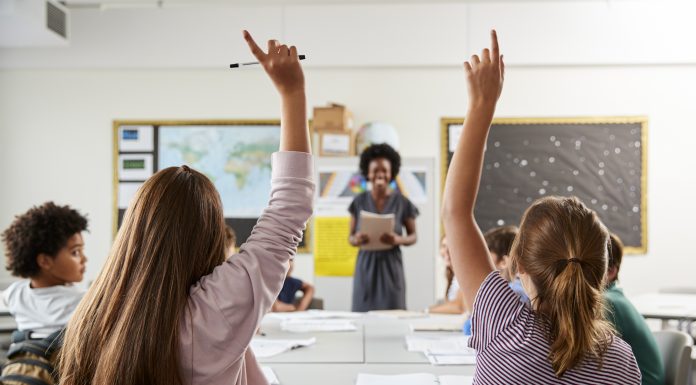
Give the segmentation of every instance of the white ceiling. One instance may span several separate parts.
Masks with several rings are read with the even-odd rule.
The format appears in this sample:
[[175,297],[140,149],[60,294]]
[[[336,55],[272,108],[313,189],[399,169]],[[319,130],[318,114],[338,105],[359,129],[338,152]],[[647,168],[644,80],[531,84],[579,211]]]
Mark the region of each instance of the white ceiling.
[[[236,5],[252,6],[319,4],[399,4],[456,3],[469,3],[514,2],[518,3],[529,2],[576,2],[579,0],[438,0],[434,1],[422,0],[65,0],[60,2],[66,5],[70,8],[124,8],[182,6]],[[590,1],[604,2],[621,1],[628,1],[626,0],[584,0],[585,2]]]

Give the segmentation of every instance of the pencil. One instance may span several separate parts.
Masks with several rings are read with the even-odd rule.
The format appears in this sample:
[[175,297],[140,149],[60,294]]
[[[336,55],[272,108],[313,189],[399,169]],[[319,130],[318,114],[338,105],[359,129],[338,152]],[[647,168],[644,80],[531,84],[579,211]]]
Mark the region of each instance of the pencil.
[[[259,62],[255,62],[238,63],[230,64],[230,68],[239,68],[244,66],[255,65],[259,64]],[[298,55],[299,60],[303,60],[307,57],[304,55]]]

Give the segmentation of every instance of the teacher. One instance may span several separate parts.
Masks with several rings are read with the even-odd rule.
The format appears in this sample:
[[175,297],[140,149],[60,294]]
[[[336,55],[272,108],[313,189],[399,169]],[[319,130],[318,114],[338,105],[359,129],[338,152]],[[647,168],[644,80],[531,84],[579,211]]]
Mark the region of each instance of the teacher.
[[[398,174],[401,164],[401,156],[388,144],[375,144],[364,150],[360,158],[360,168],[362,175],[368,180],[368,190],[356,196],[349,207],[351,218],[349,243],[357,247],[370,242],[370,236],[360,231],[360,212],[365,211],[377,214],[394,214],[395,218],[393,232],[380,234],[380,242],[390,246],[388,249],[376,251],[360,250],[357,259],[353,284],[352,311],[359,312],[374,310],[406,309],[406,288],[402,257],[400,245],[409,246],[417,241],[415,219],[419,214],[418,210],[412,202],[389,186]],[[405,227],[406,235],[402,235]]]

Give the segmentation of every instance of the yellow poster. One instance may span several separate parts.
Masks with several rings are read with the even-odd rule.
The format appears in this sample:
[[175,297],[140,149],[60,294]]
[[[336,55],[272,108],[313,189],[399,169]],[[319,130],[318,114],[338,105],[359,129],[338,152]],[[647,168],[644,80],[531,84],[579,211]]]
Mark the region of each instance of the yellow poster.
[[315,275],[320,276],[353,276],[358,250],[358,248],[350,245],[348,239],[350,228],[350,216],[344,217],[315,217],[314,222],[314,232],[313,237],[314,241]]

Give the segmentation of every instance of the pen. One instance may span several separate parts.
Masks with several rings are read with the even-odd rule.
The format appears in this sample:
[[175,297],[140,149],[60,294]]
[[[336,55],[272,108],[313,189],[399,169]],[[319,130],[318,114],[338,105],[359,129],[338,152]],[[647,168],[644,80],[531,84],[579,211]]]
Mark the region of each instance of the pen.
[[[254,62],[238,63],[230,64],[230,68],[239,68],[244,66],[255,65],[260,63],[256,61]],[[298,55],[299,60],[303,60],[307,57],[304,55]]]

